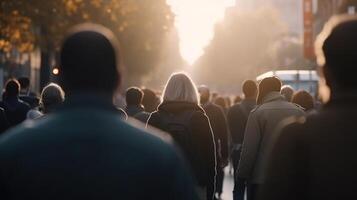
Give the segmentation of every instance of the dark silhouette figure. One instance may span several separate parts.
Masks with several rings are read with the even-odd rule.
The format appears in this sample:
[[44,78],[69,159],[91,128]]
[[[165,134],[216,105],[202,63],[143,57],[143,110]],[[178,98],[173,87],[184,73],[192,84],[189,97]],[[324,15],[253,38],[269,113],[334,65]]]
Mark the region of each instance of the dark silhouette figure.
[[232,140],[232,156],[231,154],[232,159],[235,177],[233,196],[234,196],[234,200],[244,200],[244,195],[246,183],[245,183],[244,179],[241,179],[236,175],[239,162],[244,137],[244,133],[249,114],[254,108],[256,106],[257,86],[255,82],[251,80],[248,80],[243,83],[242,88],[245,97],[240,104],[236,104],[229,109],[228,114],[228,120],[229,128]]
[[65,99],[65,94],[61,87],[58,85],[54,83],[51,83],[48,85],[42,90],[41,95],[40,103],[42,110],[44,114],[48,114],[56,111],[63,103]]
[[327,84],[331,92],[330,99],[318,114],[299,119],[292,120],[282,131],[274,144],[267,171],[266,182],[261,189],[259,199],[270,200],[281,200],[322,199],[326,200],[347,199],[357,199],[356,187],[357,177],[357,159],[356,154],[357,148],[356,143],[357,139],[356,130],[357,96],[357,80],[355,76],[355,68],[357,64],[357,18],[352,16],[339,16],[331,19],[318,37],[316,45],[317,58]]
[[38,120],[29,122],[5,134],[0,139],[0,171],[1,199],[130,199],[134,200],[141,199],[178,199],[182,200],[196,199],[194,189],[190,178],[180,157],[172,147],[158,137],[136,128],[119,119],[119,114],[113,104],[113,95],[120,81],[120,58],[114,35],[107,29],[98,25],[85,24],[75,27],[66,38],[61,49],[60,81],[66,92],[66,98],[63,108]]
[[149,113],[145,112],[145,110],[142,104],[143,97],[144,95],[143,91],[139,88],[135,87],[130,87],[132,88],[127,89],[126,94],[126,106],[125,111],[129,117],[131,117],[135,118],[144,123],[146,123],[150,115]]
[[4,110],[10,126],[15,126],[19,124],[25,120],[26,118],[27,113],[30,109],[30,106],[26,103],[19,99],[20,85],[16,79],[12,79],[8,80],[5,86],[5,90],[4,97],[2,102],[0,102],[0,108],[1,106]]
[[228,164],[229,151],[228,144],[228,127],[226,117],[223,108],[210,101],[210,92],[209,88],[205,86],[201,86],[199,89],[200,97],[200,101],[201,105],[209,119],[211,125],[215,140],[217,153],[217,167],[216,188],[216,192],[219,198],[223,191],[224,173],[224,169]]
[[7,130],[9,128],[9,124],[7,119],[6,116],[5,112],[1,107],[0,110],[0,134]]
[[280,94],[281,82],[277,77],[269,77],[262,80],[259,84],[257,102],[258,106],[252,110],[248,118],[245,132],[240,161],[239,161],[237,177],[247,180],[248,186],[247,185],[248,193],[248,200],[255,199],[256,191],[259,186],[264,183],[264,174],[260,171],[266,167],[265,159],[268,154],[272,139],[275,135],[275,130],[279,123],[281,123],[284,119],[295,116],[301,116],[305,114],[302,109],[294,104],[287,102],[285,98]]
[[223,108],[224,114],[225,115],[226,115],[228,110],[228,106],[226,101],[224,97],[220,96],[217,96],[214,101],[215,104],[221,107],[222,110]]
[[302,107],[306,112],[310,112],[314,109],[315,105],[314,99],[313,98],[311,94],[306,91],[302,90],[300,90],[293,95],[292,99],[292,103],[294,103]]
[[31,108],[34,108],[38,106],[39,104],[39,99],[36,95],[36,94],[30,91],[30,82],[29,78],[25,77],[20,77],[18,80],[20,85],[20,89],[19,98],[23,101],[29,104]]
[[156,95],[154,91],[147,88],[146,88],[142,90],[144,94],[142,102],[143,105],[145,110],[147,113],[151,113],[157,110],[158,104],[159,106],[160,101],[159,97]]
[[163,101],[159,106],[157,111],[152,113],[148,121],[148,124],[169,133],[180,148],[181,148],[193,171],[196,179],[196,185],[200,199],[212,200],[214,195],[216,169],[215,148],[214,138],[209,121],[204,111],[199,105],[199,95],[195,86],[191,79],[186,74],[178,73],[171,76],[166,86],[162,96]]
[[234,102],[233,106],[235,104],[238,104],[243,100],[241,96],[240,95],[236,95],[238,96],[235,96],[234,100],[233,104]]

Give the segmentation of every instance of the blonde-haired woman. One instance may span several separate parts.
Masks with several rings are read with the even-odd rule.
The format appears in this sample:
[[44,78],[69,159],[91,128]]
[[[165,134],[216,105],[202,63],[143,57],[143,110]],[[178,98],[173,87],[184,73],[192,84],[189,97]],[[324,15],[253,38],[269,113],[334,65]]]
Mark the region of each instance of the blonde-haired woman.
[[215,146],[213,136],[208,118],[203,110],[199,105],[199,95],[194,83],[189,76],[184,73],[176,73],[171,75],[164,89],[162,97],[162,102],[158,107],[157,111],[153,112],[148,120],[148,124],[164,131],[171,135],[176,143],[181,149],[192,169],[196,179],[198,192],[203,199],[213,200],[216,170]]

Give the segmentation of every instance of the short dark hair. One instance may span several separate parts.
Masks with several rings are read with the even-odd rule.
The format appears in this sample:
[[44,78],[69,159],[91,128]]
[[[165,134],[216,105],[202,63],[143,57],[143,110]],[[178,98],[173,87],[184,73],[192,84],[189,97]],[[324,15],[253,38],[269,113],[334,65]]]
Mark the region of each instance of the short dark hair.
[[313,109],[314,107],[314,100],[311,94],[310,95],[307,91],[301,90],[300,90],[293,95],[292,99],[292,103],[298,104],[299,105],[305,109],[305,111],[309,111]]
[[19,95],[20,88],[20,84],[19,84],[18,80],[14,79],[10,79],[6,82],[5,87],[5,91],[6,97],[14,97]]
[[142,102],[144,94],[142,90],[140,88],[136,87],[132,87],[128,89],[127,88],[126,95],[126,101],[127,105],[140,105]]
[[74,91],[93,91],[110,94],[112,95],[119,85],[120,77],[120,62],[118,45],[116,41],[115,37],[111,31],[99,25],[89,24],[83,24],[72,29],[69,35],[63,42],[60,55],[60,81],[66,92],[67,93],[71,93]]
[[158,97],[153,90],[146,88],[145,88],[142,90],[144,94],[143,98],[142,103],[144,107],[145,111],[150,113],[155,111],[156,110],[159,103],[159,99]]
[[316,41],[316,52],[319,65],[325,67],[334,81],[329,83],[333,83],[332,87],[340,86],[338,88],[357,88],[357,80],[354,73],[352,73],[357,65],[357,42],[356,38],[357,32],[357,17],[353,16],[341,15],[332,18],[326,24],[323,30],[318,37]]
[[21,87],[21,89],[25,89],[29,88],[30,84],[30,81],[28,77],[20,77],[18,80],[19,83]]
[[257,104],[262,104],[263,102],[263,100],[269,93],[274,92],[280,92],[282,84],[280,79],[278,77],[272,76],[274,77],[268,77],[263,79],[259,84],[259,88],[257,100]]
[[243,93],[246,98],[254,97],[256,95],[257,91],[257,86],[255,81],[251,80],[247,80],[243,82],[242,89]]

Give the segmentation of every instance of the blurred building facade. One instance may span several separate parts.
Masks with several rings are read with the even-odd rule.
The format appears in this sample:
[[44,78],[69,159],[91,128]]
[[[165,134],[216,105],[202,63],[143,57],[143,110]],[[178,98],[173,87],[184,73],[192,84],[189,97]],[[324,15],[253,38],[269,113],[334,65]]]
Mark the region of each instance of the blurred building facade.
[[245,11],[253,10],[265,7],[270,7],[274,9],[278,12],[282,19],[285,23],[288,29],[288,34],[294,36],[301,37],[303,33],[303,24],[302,26],[303,21],[302,2],[299,0],[236,0],[236,9],[240,10]]
[[315,38],[317,35],[322,29],[324,25],[329,19],[331,17],[334,15],[339,14],[356,14],[357,8],[357,0],[314,0],[316,8],[315,12],[314,21],[314,30]]

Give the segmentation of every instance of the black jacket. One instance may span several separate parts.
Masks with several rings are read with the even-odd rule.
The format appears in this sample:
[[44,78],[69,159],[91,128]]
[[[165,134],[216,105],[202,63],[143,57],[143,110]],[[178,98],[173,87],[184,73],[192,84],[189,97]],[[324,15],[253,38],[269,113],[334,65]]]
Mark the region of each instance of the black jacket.
[[[183,102],[164,102],[158,107],[158,111],[154,112],[150,117],[148,121],[148,124],[160,129],[164,131],[168,131],[165,123],[163,118],[169,114],[175,116],[192,112],[189,126],[192,135],[190,143],[193,146],[186,147],[190,149],[182,149],[183,152],[186,152],[185,156],[191,165],[193,171],[198,182],[198,185],[202,186],[207,187],[207,196],[212,198],[214,191],[216,169],[215,148],[214,137],[210,127],[208,119],[203,109],[198,105],[193,103]],[[182,148],[183,144],[177,144]],[[192,152],[191,154],[187,154],[187,152]]]
[[145,112],[144,107],[140,105],[128,105],[125,109],[125,111],[129,117],[132,117],[144,123],[146,123],[150,115],[149,113]]
[[202,106],[206,113],[209,119],[215,139],[215,141],[219,157],[216,158],[222,161],[228,160],[229,155],[228,146],[228,133],[227,120],[224,112],[222,108],[219,106],[213,103],[209,103],[202,105]]
[[9,124],[4,111],[1,107],[0,110],[0,134],[4,132],[9,126]]
[[243,142],[245,129],[248,118],[249,115],[251,111],[256,105],[256,101],[253,99],[244,99],[240,104],[236,104],[234,105],[229,109],[227,118],[230,132],[233,144],[240,144],[240,146]]
[[127,105],[125,109],[125,111],[129,117],[132,117],[139,113],[144,112],[144,107],[143,107],[139,105]]
[[293,120],[290,124],[283,129],[274,146],[269,161],[266,183],[261,189],[260,199],[269,200],[299,200],[303,199],[307,200],[312,199],[320,200],[357,199],[356,187],[357,179],[357,138],[356,129],[357,97],[343,97],[341,98],[335,98],[322,109],[320,113],[308,116],[306,120],[303,118]]
[[4,110],[10,126],[15,126],[22,122],[26,119],[27,113],[30,109],[30,107],[29,105],[18,98],[16,97],[8,97],[4,99],[3,102],[0,102],[0,108],[1,106]]
[[129,199],[136,200],[140,199],[163,200],[172,199],[176,200],[197,199],[191,177],[179,156],[172,146],[152,134],[136,128],[119,119],[121,114],[107,101],[94,98],[78,98],[68,97],[63,108],[56,113],[50,114],[36,121],[27,121],[3,135],[0,139],[0,199],[4,200],[11,199],[35,199],[39,200],[58,199]]

